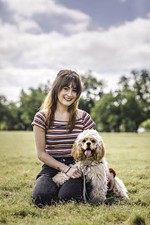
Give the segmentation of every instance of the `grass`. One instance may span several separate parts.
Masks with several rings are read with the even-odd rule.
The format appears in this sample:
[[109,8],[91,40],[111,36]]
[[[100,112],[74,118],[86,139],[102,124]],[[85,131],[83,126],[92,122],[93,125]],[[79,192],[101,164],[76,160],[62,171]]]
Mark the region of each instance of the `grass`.
[[114,168],[120,178],[124,180],[128,190],[130,199],[119,204],[114,204],[110,206],[106,205],[77,204],[73,202],[65,203],[60,203],[55,206],[48,206],[42,209],[37,208],[32,204],[31,199],[32,190],[36,176],[41,168],[42,163],[37,160],[34,143],[33,132],[0,132],[0,224],[31,225],[106,225],[121,225],[139,225],[150,224],[150,141],[150,134],[148,133],[143,134],[125,133],[101,133],[106,145],[106,157],[111,167]]

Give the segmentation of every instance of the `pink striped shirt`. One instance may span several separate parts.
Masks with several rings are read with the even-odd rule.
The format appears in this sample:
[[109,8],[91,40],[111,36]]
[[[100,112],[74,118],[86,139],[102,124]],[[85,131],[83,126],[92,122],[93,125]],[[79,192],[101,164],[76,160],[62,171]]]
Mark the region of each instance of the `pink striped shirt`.
[[46,116],[45,112],[41,111],[40,111],[35,114],[35,116],[32,125],[36,125],[40,127],[45,130],[45,134],[46,142],[45,151],[52,156],[57,158],[58,157],[69,157],[71,156],[71,152],[72,146],[79,133],[87,129],[92,129],[95,125],[95,123],[87,112],[83,111],[82,117],[78,119],[76,119],[75,126],[71,133],[67,133],[67,123],[66,121],[62,121],[54,120],[53,126],[48,129],[47,128],[46,120]]

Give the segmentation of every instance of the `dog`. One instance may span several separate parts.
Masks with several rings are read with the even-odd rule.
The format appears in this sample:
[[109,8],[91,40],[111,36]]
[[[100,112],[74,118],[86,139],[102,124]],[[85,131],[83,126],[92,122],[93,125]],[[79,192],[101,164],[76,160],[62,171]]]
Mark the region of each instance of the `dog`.
[[[86,184],[90,184],[91,188],[91,190],[88,197],[88,200],[93,203],[104,203],[106,199],[106,197],[108,190],[108,186],[110,173],[108,164],[104,156],[105,154],[105,147],[104,142],[102,138],[96,130],[91,129],[89,130],[85,130],[79,134],[73,145],[72,149],[71,154],[76,161],[75,165],[72,165],[79,168],[80,168],[83,174],[83,177]],[[126,188],[123,182],[119,177],[115,176],[114,180],[113,193],[122,200],[127,199],[128,199],[127,189]],[[69,179],[69,178],[65,173],[59,172],[58,174],[53,177],[53,181],[59,186],[63,184],[65,181]],[[84,185],[83,195],[86,199],[87,201],[86,194],[86,185]]]

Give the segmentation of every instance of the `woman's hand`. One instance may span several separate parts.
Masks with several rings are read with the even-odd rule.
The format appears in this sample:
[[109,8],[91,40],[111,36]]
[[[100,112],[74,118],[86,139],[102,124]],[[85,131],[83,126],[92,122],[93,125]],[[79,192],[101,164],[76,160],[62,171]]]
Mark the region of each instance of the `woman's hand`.
[[82,173],[80,169],[76,167],[72,167],[68,170],[69,171],[65,173],[68,177],[73,178],[73,179],[78,178],[82,176]]

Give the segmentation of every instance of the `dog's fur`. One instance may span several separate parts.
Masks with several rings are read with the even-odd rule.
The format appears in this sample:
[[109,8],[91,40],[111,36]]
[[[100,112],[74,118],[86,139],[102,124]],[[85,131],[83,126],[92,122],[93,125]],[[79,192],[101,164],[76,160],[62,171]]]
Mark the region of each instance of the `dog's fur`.
[[[105,201],[106,200],[106,196],[108,189],[108,183],[110,174],[108,164],[105,158],[104,159],[105,149],[104,143],[99,133],[95,130],[86,130],[81,133],[80,133],[75,141],[71,154],[77,162],[74,166],[79,168],[81,169],[86,180],[86,183],[90,183],[92,189],[89,195],[91,203],[92,202],[97,203],[101,203]],[[128,199],[127,190],[123,182],[116,176],[114,177],[115,181],[113,189],[113,193],[118,197],[122,199]],[[53,177],[53,181],[59,186],[63,184],[65,181],[69,179],[69,177],[64,173],[61,172],[59,173]]]

